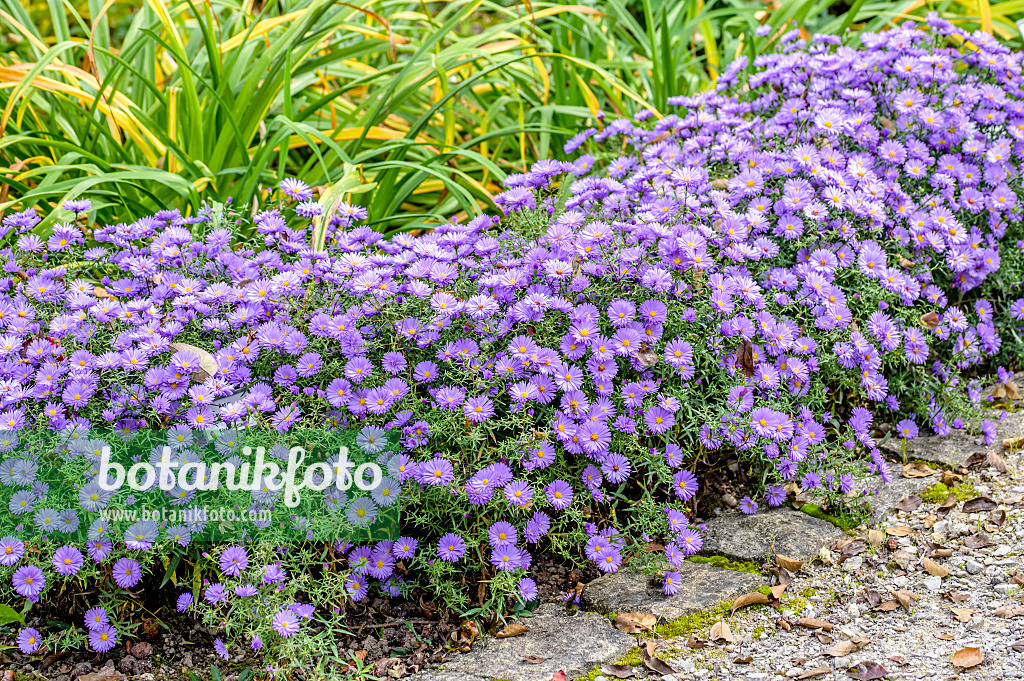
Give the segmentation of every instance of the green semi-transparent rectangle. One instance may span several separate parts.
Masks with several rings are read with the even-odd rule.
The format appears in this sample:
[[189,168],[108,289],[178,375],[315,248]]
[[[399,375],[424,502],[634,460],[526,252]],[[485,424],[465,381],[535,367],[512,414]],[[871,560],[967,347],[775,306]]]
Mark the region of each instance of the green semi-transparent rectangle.
[[35,431],[5,432],[0,437],[0,536],[13,535],[25,541],[81,542],[108,539],[114,542],[143,545],[172,540],[181,543],[212,541],[372,541],[397,538],[399,525],[399,480],[388,469],[397,452],[397,436],[378,429],[279,432],[233,428],[213,431],[157,430],[58,433]]

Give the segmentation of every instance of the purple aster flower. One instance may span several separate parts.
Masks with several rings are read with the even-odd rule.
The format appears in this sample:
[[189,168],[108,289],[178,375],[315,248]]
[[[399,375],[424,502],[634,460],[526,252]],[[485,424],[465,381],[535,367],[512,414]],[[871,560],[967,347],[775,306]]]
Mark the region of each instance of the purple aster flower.
[[676,594],[680,588],[681,584],[681,577],[677,572],[669,571],[664,573],[664,580],[662,589],[664,594],[670,596]]
[[46,580],[42,571],[36,565],[25,565],[18,568],[13,575],[12,581],[15,591],[20,595],[32,600],[37,599],[45,586]]
[[673,482],[673,488],[676,496],[685,502],[692,498],[698,492],[698,486],[696,476],[688,470],[681,470],[675,474]]
[[56,573],[66,576],[75,575],[84,564],[84,557],[78,549],[72,546],[63,546],[55,552],[52,560],[52,564]]
[[86,628],[91,630],[110,623],[107,611],[103,607],[97,606],[87,610],[84,617],[84,621]]
[[681,550],[688,556],[697,554],[701,549],[703,542],[700,534],[689,528],[687,528],[678,533],[678,544]]
[[245,549],[237,546],[231,546],[224,550],[220,557],[219,564],[222,573],[232,577],[237,576],[243,572],[249,565],[249,559]]
[[781,505],[785,500],[787,495],[785,489],[778,485],[773,485],[768,487],[766,497],[769,506],[776,507]]
[[117,640],[117,631],[111,624],[106,624],[89,631],[88,638],[90,647],[94,652],[103,653],[110,651],[115,645]]
[[749,515],[755,514],[759,505],[748,496],[742,498],[739,503],[739,508],[742,513]]
[[298,617],[289,609],[285,609],[276,613],[272,619],[271,626],[277,634],[284,638],[289,638],[299,632],[300,628]]
[[545,491],[548,502],[557,510],[563,510],[569,506],[573,499],[573,491],[571,486],[564,481],[559,479],[554,481],[545,487]]
[[538,595],[538,591],[537,586],[534,580],[528,577],[524,577],[520,579],[518,587],[519,591],[519,597],[523,602],[528,603],[536,599]]
[[220,657],[225,660],[229,660],[229,652],[227,647],[223,641],[219,637],[214,639],[214,647],[216,654]]
[[41,646],[41,637],[38,631],[33,627],[24,628],[20,631],[17,639],[19,648],[23,654],[29,655],[35,652]]
[[136,560],[128,558],[121,558],[115,564],[112,569],[112,576],[119,587],[126,589],[133,587],[138,584],[141,579],[141,568],[139,564]]
[[462,538],[453,532],[445,535],[439,540],[437,548],[438,554],[441,559],[447,562],[458,562],[463,556],[466,550],[466,546]]

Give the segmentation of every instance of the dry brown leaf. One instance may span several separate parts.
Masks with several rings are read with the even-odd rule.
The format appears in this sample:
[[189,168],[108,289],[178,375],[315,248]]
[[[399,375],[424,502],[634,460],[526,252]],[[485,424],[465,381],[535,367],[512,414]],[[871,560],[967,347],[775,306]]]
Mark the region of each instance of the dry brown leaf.
[[794,573],[800,570],[804,566],[804,561],[795,559],[776,553],[775,556],[775,560],[778,565]]
[[686,643],[686,646],[691,649],[697,650],[702,649],[706,647],[706,643],[691,633]]
[[997,508],[998,505],[992,499],[982,496],[964,502],[962,509],[964,513],[973,513],[983,511],[989,511]]
[[939,324],[940,320],[938,315],[935,311],[924,314],[920,318],[920,322],[924,328],[930,331],[936,328]]
[[896,504],[895,509],[906,512],[911,512],[917,509],[923,503],[923,499],[917,495],[909,495]]
[[991,542],[989,536],[983,533],[976,533],[969,536],[963,541],[965,546],[972,549],[982,548],[989,545]]
[[752,662],[754,658],[752,656],[748,656],[742,657],[738,656],[732,661],[736,664],[748,664]]
[[905,465],[902,470],[902,475],[907,478],[913,478],[928,477],[939,473],[938,470],[933,469],[923,462],[913,462]]
[[872,529],[868,531],[868,543],[874,548],[881,546],[885,539],[885,533],[876,529]]
[[609,664],[602,667],[602,673],[608,676],[620,679],[627,679],[636,676],[636,670],[633,666],[627,665]]
[[813,629],[823,629],[826,631],[830,631],[833,629],[833,625],[826,621],[814,618],[801,618],[796,621],[798,625]]
[[882,603],[878,606],[872,610],[883,612],[887,612],[892,611],[898,608],[900,604],[897,600],[889,600]]
[[769,588],[771,594],[772,600],[779,601],[787,589],[789,585],[787,584],[780,584]]
[[800,681],[831,673],[832,669],[827,665],[821,665],[813,669],[809,670],[798,676],[796,678]]
[[1024,436],[1019,436],[1017,437],[1004,439],[1002,442],[1002,446],[1007,449],[1014,449],[1019,447],[1024,441]]
[[633,612],[621,613],[614,618],[612,623],[615,628],[628,634],[634,634],[646,631],[652,631],[653,626],[657,623],[657,617],[651,613]]
[[900,589],[895,595],[896,599],[902,607],[909,612],[911,605],[919,599],[917,595],[904,589]]
[[654,366],[658,361],[658,356],[647,343],[643,343],[637,353],[637,358],[640,364],[646,367]]
[[946,641],[950,641],[955,639],[955,637],[947,633],[944,633],[936,635],[936,638]]
[[952,658],[954,666],[965,669],[974,667],[981,664],[984,660],[984,654],[979,647],[965,647],[956,652]]
[[835,640],[830,636],[820,631],[816,631],[815,636],[819,642],[826,645],[832,644]]
[[856,651],[857,647],[855,644],[848,640],[844,640],[824,652],[823,654],[835,657],[844,657]]
[[728,643],[735,643],[736,641],[727,623],[723,621],[719,621],[712,625],[709,635],[711,641],[716,642],[722,640]]
[[943,578],[950,574],[950,570],[927,557],[922,559],[922,564],[926,571],[931,575]]
[[949,606],[949,609],[958,620],[960,623],[966,623],[970,621],[975,611],[970,608],[956,608]]
[[913,531],[910,527],[902,526],[896,526],[892,527],[886,528],[886,532],[890,535],[898,537],[905,537],[910,535]]
[[[539,664],[545,661],[550,658],[541,657],[534,655],[524,655],[520,657],[526,662],[532,664]],[[627,678],[626,676],[621,678]]]
[[512,622],[505,627],[495,635],[495,638],[504,638],[518,636],[526,633],[530,630],[526,626],[518,622]]
[[1024,616],[1024,605],[1011,605],[1005,606],[999,608],[992,613],[993,616],[1005,618],[1009,619],[1021,616]]
[[748,606],[758,604],[768,604],[768,599],[765,594],[758,592],[751,592],[737,598],[732,604],[731,613],[734,614],[737,609]]
[[786,631],[790,631],[792,629],[792,625],[788,620],[780,618],[776,623],[777,628],[781,628]]
[[646,645],[642,650],[642,658],[644,666],[648,669],[661,675],[677,674],[678,670],[653,655],[657,645],[654,640],[649,639]]
[[987,454],[987,462],[1000,473],[1008,473],[1008,468],[1004,460],[996,452],[992,451]]

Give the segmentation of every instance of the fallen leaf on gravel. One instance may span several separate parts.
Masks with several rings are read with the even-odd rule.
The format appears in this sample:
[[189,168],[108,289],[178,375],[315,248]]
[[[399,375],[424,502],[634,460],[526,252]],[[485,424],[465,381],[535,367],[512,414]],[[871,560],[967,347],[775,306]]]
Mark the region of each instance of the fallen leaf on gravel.
[[505,627],[495,635],[495,638],[504,638],[518,636],[528,632],[529,630],[526,626],[518,622],[513,622]]
[[941,640],[948,641],[954,640],[955,637],[947,633],[944,633],[936,635],[936,639],[937,638]]
[[1008,468],[1004,460],[994,451],[987,454],[987,462],[1000,473],[1008,473]]
[[804,561],[795,559],[779,554],[775,554],[775,560],[778,565],[794,573],[800,570],[804,566]]
[[799,680],[803,680],[831,673],[832,669],[827,665],[822,665],[807,671],[796,677]]
[[951,549],[943,548],[935,550],[934,557],[945,558],[951,557],[953,555],[953,551]]
[[870,681],[876,679],[884,678],[888,673],[882,666],[875,662],[871,661],[864,661],[847,669],[847,675],[859,681]]
[[970,595],[953,591],[947,591],[941,593],[948,598],[953,602],[958,604],[965,602],[970,599]]
[[[524,661],[531,664],[539,664],[545,661],[550,658],[541,657],[534,655],[529,655],[527,656],[520,656]],[[625,678],[624,676],[620,678]]]
[[1018,571],[1013,574],[1009,576],[1009,583],[1017,585],[1024,586],[1024,574]]
[[989,519],[992,523],[998,527],[1003,525],[1006,520],[1006,512],[1003,510],[995,510],[990,512]]
[[979,647],[965,647],[955,653],[952,658],[954,666],[965,669],[980,665],[984,660],[984,654]]
[[931,575],[943,578],[950,574],[950,570],[944,566],[943,566],[928,558],[922,558],[922,564],[926,571]]
[[1012,605],[1008,606],[1004,606],[999,608],[992,613],[993,616],[1005,618],[1009,619],[1021,616],[1024,616],[1024,605]]
[[915,556],[904,550],[899,550],[892,553],[891,559],[899,565],[904,570],[908,569]]
[[691,649],[697,650],[702,649],[706,647],[706,643],[702,640],[698,638],[692,633],[691,633],[686,643],[686,646]]
[[850,641],[842,641],[826,651],[823,654],[835,657],[844,657],[854,652],[858,649],[857,646]]
[[964,502],[962,509],[963,513],[972,513],[996,509],[998,505],[992,499],[982,496]]
[[723,621],[719,621],[712,625],[709,635],[711,641],[716,641],[723,640],[729,643],[735,643],[736,641],[727,623]]
[[965,546],[972,549],[982,548],[990,544],[990,540],[989,536],[983,533],[977,533],[967,537],[964,541]]
[[814,618],[799,618],[796,623],[802,626],[813,629],[823,629],[826,631],[830,631],[833,629],[833,625],[826,621]]
[[633,612],[626,612],[618,615],[614,618],[612,623],[615,628],[628,634],[634,634],[646,631],[652,631],[652,627],[657,623],[657,617],[651,613]]
[[895,509],[906,512],[911,512],[920,507],[923,502],[922,498],[917,495],[909,495],[896,504]]
[[949,609],[958,620],[960,623],[966,623],[970,621],[975,611],[969,608],[959,608],[949,607]]
[[879,547],[883,542],[885,538],[885,534],[881,531],[876,529],[871,529],[868,533],[868,541],[871,546],[875,548]]
[[1024,436],[1018,436],[1018,437],[1003,439],[1002,444],[1003,448],[1011,449],[1015,448],[1024,442]]
[[792,627],[791,623],[784,619],[780,619],[776,621],[776,626],[785,630],[786,631],[791,631]]
[[912,603],[917,601],[920,597],[917,595],[904,589],[900,589],[895,595],[896,598],[900,605],[909,612]]
[[608,676],[620,679],[626,679],[634,677],[636,674],[635,668],[629,665],[610,664],[602,666],[602,673]]
[[878,606],[872,609],[876,611],[886,612],[896,610],[900,605],[897,600],[890,600],[882,603]]
[[921,521],[925,529],[931,529],[935,523],[941,520],[940,516],[933,514],[929,514]]
[[769,588],[771,595],[769,599],[769,604],[775,604],[780,601],[782,596],[785,592],[789,585],[787,584],[780,584]]
[[1020,640],[1015,642],[1009,646],[1010,649],[1016,652],[1020,653],[1024,653],[1024,640]]
[[974,467],[986,462],[987,458],[987,452],[973,452],[964,462],[964,467],[969,468]]
[[834,639],[830,636],[820,631],[815,633],[816,638],[823,644],[827,645],[833,643]]
[[754,658],[751,656],[747,656],[743,657],[737,656],[733,661],[734,663],[739,664],[748,664],[752,662]]
[[735,614],[737,609],[748,606],[758,604],[768,604],[768,598],[765,594],[758,592],[751,592],[739,597],[732,603],[731,614]]
[[678,670],[656,657],[654,657],[654,652],[658,645],[652,640],[648,640],[646,645],[642,650],[642,657],[644,666],[648,669],[661,675],[677,674]]
[[843,544],[841,548],[841,556],[846,557],[852,557],[864,552],[867,548],[867,544],[865,540],[859,538],[855,538]]
[[886,529],[886,532],[890,535],[898,537],[905,537],[910,535],[913,531],[910,527],[902,526],[894,526]]
[[939,473],[939,471],[931,468],[923,462],[913,462],[905,465],[902,471],[902,476],[909,478],[914,478],[927,477]]

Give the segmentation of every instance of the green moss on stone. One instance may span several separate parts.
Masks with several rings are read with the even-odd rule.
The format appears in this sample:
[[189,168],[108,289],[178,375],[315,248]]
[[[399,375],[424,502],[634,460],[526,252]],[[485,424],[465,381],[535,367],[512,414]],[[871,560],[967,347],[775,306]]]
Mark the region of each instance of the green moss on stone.
[[806,503],[801,506],[799,510],[812,516],[826,521],[840,529],[848,532],[853,530],[861,524],[862,518],[850,516],[851,517],[839,517],[831,515],[825,512],[820,505],[810,503]]
[[736,561],[720,556],[692,556],[686,559],[691,562],[710,565],[716,567],[740,572],[755,573],[760,573],[759,567],[754,563],[750,562]]
[[923,501],[927,503],[940,504],[944,503],[951,493],[958,502],[962,502],[975,497],[976,493],[973,482],[966,480],[959,482],[951,488],[940,482],[929,487],[920,494]]

